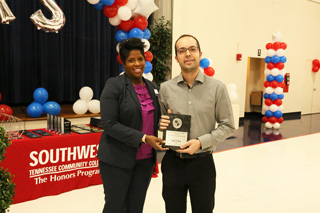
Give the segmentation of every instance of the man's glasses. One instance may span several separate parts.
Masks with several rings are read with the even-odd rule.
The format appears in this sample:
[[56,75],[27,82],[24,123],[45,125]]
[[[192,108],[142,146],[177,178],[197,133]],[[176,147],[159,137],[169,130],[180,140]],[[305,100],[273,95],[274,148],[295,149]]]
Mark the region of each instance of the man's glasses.
[[188,48],[181,48],[177,50],[177,54],[182,55],[186,53],[187,51],[187,50],[191,53],[197,53],[198,49],[198,47],[192,46]]

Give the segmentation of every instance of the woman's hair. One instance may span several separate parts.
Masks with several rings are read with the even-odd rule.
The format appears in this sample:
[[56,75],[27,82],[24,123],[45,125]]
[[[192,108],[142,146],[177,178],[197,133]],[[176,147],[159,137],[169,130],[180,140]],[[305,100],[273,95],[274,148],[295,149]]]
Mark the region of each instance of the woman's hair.
[[138,38],[129,38],[124,40],[120,43],[119,48],[120,58],[123,64],[125,64],[127,58],[128,58],[130,51],[135,50],[139,50],[145,59],[144,50],[144,46],[145,48],[144,42],[140,41],[142,40]]

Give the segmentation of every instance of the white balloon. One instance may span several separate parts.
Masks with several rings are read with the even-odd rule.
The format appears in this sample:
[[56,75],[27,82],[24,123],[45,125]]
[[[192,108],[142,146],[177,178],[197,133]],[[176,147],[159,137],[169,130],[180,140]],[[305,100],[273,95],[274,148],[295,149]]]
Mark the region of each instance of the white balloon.
[[237,87],[234,83],[229,83],[227,88],[229,88],[227,89],[231,92],[232,91],[236,91]]
[[88,108],[91,113],[100,113],[100,101],[95,99],[94,99],[89,102],[88,103]]
[[274,104],[270,105],[270,109],[273,113],[274,112],[278,110],[278,106]]
[[151,72],[145,74],[144,72],[143,77],[149,80],[150,81],[154,80],[153,79],[153,76]]
[[118,54],[119,52],[120,46],[119,48],[120,44],[119,42],[116,46],[116,50]]
[[267,50],[267,56],[271,57],[275,55],[276,54],[275,50],[271,49]]
[[132,15],[132,12],[130,8],[126,6],[123,6],[119,8],[118,11],[118,16],[121,20],[126,21],[130,19]]
[[144,52],[147,52],[149,50],[150,46],[150,42],[146,39],[141,39],[141,40],[144,44],[145,45]]
[[284,56],[285,52],[286,51],[282,49],[278,49],[276,52],[276,56],[277,55],[280,57]]
[[137,14],[139,14],[147,18],[155,11],[159,9],[156,5],[155,6],[154,0],[139,0],[139,3],[133,12]]
[[80,99],[85,101],[88,102],[92,99],[93,95],[93,91],[90,87],[86,86],[84,88],[83,86],[79,92]]
[[116,16],[115,16],[111,18],[109,18],[109,23],[114,26],[118,26],[121,22],[121,20],[117,14]]
[[128,0],[127,4],[125,6],[129,7],[132,11],[133,10],[137,7],[138,3],[138,0]]
[[274,127],[272,128],[279,129],[280,128],[280,124],[277,122],[272,125]]
[[282,112],[283,110],[283,105],[280,105],[278,108],[278,110]]
[[278,95],[283,94],[283,88],[279,87],[278,87],[273,91]]
[[236,101],[238,98],[238,94],[236,92],[232,91],[231,92],[230,90],[229,95],[231,101]]
[[99,3],[100,0],[86,0],[89,1],[87,2],[91,4],[95,4]]
[[80,99],[76,101],[73,105],[73,111],[77,114],[85,114],[87,112],[88,108],[87,102],[83,100]]
[[273,93],[274,91],[275,90],[271,87],[267,87],[265,90],[266,93],[269,94]]
[[279,74],[283,76],[286,74],[286,70],[284,69],[283,69],[279,71]]
[[275,76],[279,75],[279,69],[275,68],[274,67],[271,71],[271,73],[274,77]]
[[271,124],[273,123],[267,122],[265,124],[266,129],[267,128],[272,128],[273,125]]
[[273,129],[269,129],[272,127],[265,129],[265,133],[268,135],[269,135],[274,132],[271,130]]
[[264,72],[266,76],[270,75],[271,74],[271,70],[266,68]]
[[274,135],[279,135],[280,133],[281,132],[277,129],[273,130],[273,132]]
[[213,60],[210,58],[208,58],[209,62],[209,66],[211,66],[213,64]]
[[266,111],[270,110],[270,107],[266,105],[265,106],[264,104],[263,109]]

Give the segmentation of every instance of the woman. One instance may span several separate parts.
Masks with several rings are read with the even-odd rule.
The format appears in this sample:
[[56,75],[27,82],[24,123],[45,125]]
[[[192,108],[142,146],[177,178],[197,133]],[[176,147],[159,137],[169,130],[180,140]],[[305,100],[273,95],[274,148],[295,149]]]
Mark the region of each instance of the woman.
[[156,160],[156,154],[155,150],[167,150],[161,147],[162,140],[154,136],[157,132],[158,126],[158,120],[160,116],[160,111],[157,97],[158,93],[158,89],[156,85],[142,77],[145,67],[144,44],[139,38],[131,38],[120,43],[120,57],[124,67],[125,73],[114,78],[110,78],[106,83],[100,99],[101,107],[101,115],[104,131],[101,137],[97,156],[99,159],[99,166],[105,194],[105,204],[103,212],[114,213],[121,213],[128,212],[137,213],[142,212],[146,194],[152,175]]

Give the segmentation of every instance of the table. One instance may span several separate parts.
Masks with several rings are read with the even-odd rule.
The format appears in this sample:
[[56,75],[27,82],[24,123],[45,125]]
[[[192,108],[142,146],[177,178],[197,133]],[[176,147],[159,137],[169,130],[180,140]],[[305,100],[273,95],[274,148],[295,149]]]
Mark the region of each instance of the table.
[[24,136],[23,139],[12,140],[12,145],[7,148],[5,155],[6,159],[2,161],[0,167],[7,168],[10,173],[14,175],[13,181],[16,185],[14,201],[14,204],[39,198],[45,196],[56,195],[76,189],[78,189],[93,185],[102,184],[98,167],[98,160],[96,157],[99,141],[102,133],[81,134],[73,133],[62,135],[54,134],[51,136],[42,136],[42,138],[31,139]]

